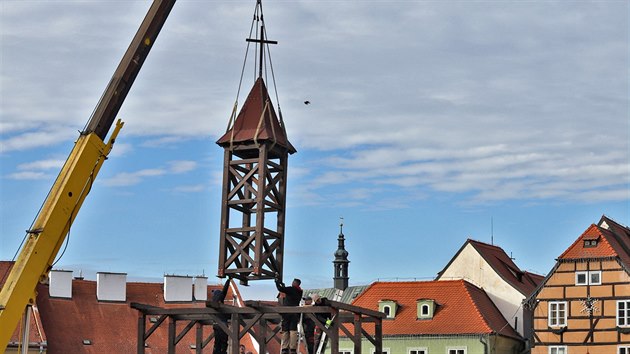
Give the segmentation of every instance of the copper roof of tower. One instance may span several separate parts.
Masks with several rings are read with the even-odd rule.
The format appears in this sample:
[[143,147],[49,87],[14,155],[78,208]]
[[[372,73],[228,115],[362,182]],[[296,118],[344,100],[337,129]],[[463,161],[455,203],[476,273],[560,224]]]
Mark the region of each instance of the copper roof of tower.
[[229,146],[230,143],[237,144],[242,143],[271,141],[287,149],[289,153],[293,154],[297,151],[288,140],[285,132],[280,123],[272,104],[266,87],[263,79],[259,77],[254,84],[233,125],[216,143],[221,146]]

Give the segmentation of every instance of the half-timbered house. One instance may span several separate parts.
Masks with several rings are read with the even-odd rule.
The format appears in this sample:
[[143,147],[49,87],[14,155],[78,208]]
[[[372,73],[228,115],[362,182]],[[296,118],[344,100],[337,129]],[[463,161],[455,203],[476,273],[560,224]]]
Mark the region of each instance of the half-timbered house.
[[538,289],[528,298],[525,305],[532,309],[534,329],[531,354],[630,354],[630,229],[603,215],[598,224],[593,224],[567,249],[558,258],[554,267]]

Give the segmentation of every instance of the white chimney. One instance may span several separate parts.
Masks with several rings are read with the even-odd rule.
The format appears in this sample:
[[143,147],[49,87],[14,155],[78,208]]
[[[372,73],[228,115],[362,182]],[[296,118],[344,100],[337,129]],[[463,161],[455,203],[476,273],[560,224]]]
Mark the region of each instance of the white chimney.
[[72,299],[72,278],[73,272],[70,270],[51,270],[49,274],[49,297],[63,298]]
[[98,272],[97,275],[97,297],[98,301],[118,301],[122,302],[126,301],[126,273],[120,273]]
[[208,278],[204,276],[197,276],[194,280],[194,299],[197,301],[206,301],[207,299],[207,288]]
[[176,301],[184,302],[188,302],[192,301],[192,277],[190,276],[164,275],[164,300],[167,302],[178,302]]

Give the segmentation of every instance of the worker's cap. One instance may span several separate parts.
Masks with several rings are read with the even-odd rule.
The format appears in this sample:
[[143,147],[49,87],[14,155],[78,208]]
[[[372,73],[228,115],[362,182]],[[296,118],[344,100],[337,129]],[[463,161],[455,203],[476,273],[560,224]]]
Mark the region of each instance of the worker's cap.
[[212,301],[216,302],[219,301],[220,298],[222,293],[220,290],[213,290],[212,293]]

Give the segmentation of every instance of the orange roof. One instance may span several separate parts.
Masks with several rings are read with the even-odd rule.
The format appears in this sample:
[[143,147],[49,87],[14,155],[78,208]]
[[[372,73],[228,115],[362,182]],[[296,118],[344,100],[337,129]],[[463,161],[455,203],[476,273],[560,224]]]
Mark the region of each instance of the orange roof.
[[[595,258],[614,257],[618,256],[617,252],[613,249],[604,234],[606,230],[603,230],[593,223],[581,236],[577,238],[573,244],[562,254],[560,255],[559,259],[574,259]],[[586,247],[584,245],[584,240],[599,240],[596,246]]]
[[269,141],[274,142],[288,150],[288,152],[292,154],[296,152],[295,148],[289,142],[284,129],[281,125],[270,100],[268,92],[263,80],[260,76],[254,84],[233,125],[216,143],[225,147],[230,145],[230,143],[243,143]]
[[[170,308],[205,307],[205,302],[165,303],[163,297],[163,283],[127,283],[127,302],[108,302],[98,301],[96,295],[96,281],[73,280],[72,299],[50,298],[47,285],[39,285],[37,301],[42,317],[43,324],[48,336],[48,353],[110,353],[121,352],[130,353],[136,351],[138,311],[130,307],[131,301],[149,305]],[[168,325],[163,323],[148,339],[146,353],[163,353],[167,351],[168,335],[167,329]],[[177,346],[181,350],[190,350],[189,344],[195,344],[195,330],[188,333]],[[210,299],[212,290],[221,288],[217,286],[210,286],[207,291]],[[210,328],[204,328],[204,335],[208,336],[211,332]],[[184,323],[178,324],[178,330],[182,330]],[[85,345],[82,340],[89,340],[91,344]]]
[[[510,326],[484,291],[464,280],[447,280],[445,281],[410,282],[376,282],[369,286],[352,304],[358,306],[378,311],[378,301],[389,298],[397,303],[399,308],[394,319],[390,320],[383,320],[383,335],[451,335],[474,334],[491,334],[496,333],[509,337],[521,339],[517,332]],[[437,305],[433,318],[417,320],[417,299],[433,299]]]
[[[571,246],[560,255],[558,259],[563,260],[593,258],[606,258],[617,257],[628,267],[630,267],[630,229],[603,215],[597,225],[593,224],[581,235],[575,241]],[[585,246],[585,241],[593,241],[597,241],[596,246]]]

